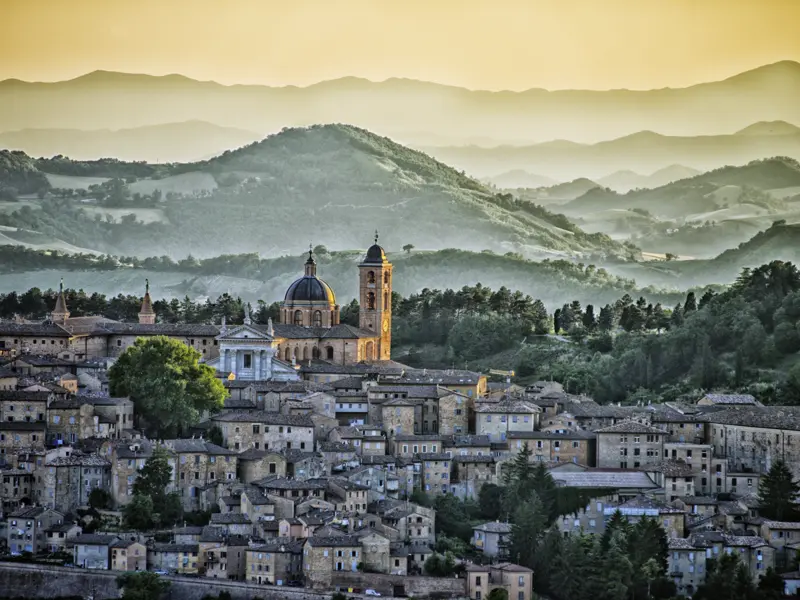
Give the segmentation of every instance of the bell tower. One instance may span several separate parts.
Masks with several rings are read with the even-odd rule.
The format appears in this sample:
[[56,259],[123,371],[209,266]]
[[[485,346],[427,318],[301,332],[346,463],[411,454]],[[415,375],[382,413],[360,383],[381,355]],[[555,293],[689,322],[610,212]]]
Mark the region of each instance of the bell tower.
[[388,260],[383,249],[378,243],[378,234],[376,230],[374,243],[367,251],[363,261],[359,265],[359,328],[374,332],[378,339],[378,347],[373,355],[379,360],[389,360],[391,352],[392,283],[392,265]]

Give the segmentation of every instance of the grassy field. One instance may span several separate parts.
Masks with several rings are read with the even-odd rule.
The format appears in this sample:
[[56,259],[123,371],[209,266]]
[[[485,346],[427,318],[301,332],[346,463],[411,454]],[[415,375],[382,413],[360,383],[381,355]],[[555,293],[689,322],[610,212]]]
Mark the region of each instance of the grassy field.
[[182,174],[163,178],[164,179],[142,179],[128,185],[131,193],[152,194],[156,189],[161,190],[162,194],[173,192],[185,194],[191,194],[197,191],[213,190],[217,188],[217,184],[212,175],[200,172],[191,172]]
[[169,223],[168,219],[162,209],[154,208],[108,208],[99,206],[83,205],[82,207],[87,213],[104,215],[110,215],[117,220],[126,215],[131,214],[135,214],[138,221],[146,223],[159,222]]
[[77,253],[101,254],[95,251],[75,246],[60,239],[51,237],[47,235],[32,231],[10,227],[0,226],[0,245],[18,245],[37,250],[57,250],[62,252]]
[[53,188],[76,189],[88,189],[90,185],[105,183],[109,178],[101,177],[91,177],[49,174],[45,174],[46,177],[50,184]]

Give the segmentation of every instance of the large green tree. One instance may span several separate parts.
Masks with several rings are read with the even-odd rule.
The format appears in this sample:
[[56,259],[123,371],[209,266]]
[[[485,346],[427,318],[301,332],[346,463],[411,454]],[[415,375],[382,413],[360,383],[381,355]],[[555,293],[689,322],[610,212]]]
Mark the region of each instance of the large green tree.
[[122,354],[109,371],[110,389],[113,396],[129,396],[134,403],[139,426],[151,437],[172,438],[181,435],[198,422],[204,412],[216,412],[222,407],[226,393],[223,384],[216,378],[214,369],[204,364],[199,363],[200,353],[179,341],[162,336],[150,338],[140,338]]
[[767,518],[782,521],[793,521],[797,514],[796,504],[800,493],[800,483],[793,478],[791,471],[783,460],[777,460],[771,467],[767,474],[762,477],[759,484],[758,494],[760,506],[759,508],[760,514]]
[[123,600],[158,600],[170,588],[170,582],[163,580],[155,573],[148,571],[126,573],[117,578],[117,586],[122,589],[122,596]]
[[124,512],[126,520],[130,526],[136,529],[145,529],[148,517],[151,525],[159,524],[163,526],[173,525],[183,517],[182,503],[179,495],[175,492],[167,493],[167,488],[172,482],[172,467],[169,462],[169,455],[163,447],[154,447],[152,454],[138,474],[133,486],[134,498]]

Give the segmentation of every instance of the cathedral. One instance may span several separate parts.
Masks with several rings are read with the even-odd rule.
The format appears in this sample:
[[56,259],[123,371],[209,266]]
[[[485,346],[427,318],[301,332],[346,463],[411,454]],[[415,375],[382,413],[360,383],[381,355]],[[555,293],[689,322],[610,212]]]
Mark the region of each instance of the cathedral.
[[312,250],[308,253],[303,275],[290,285],[281,304],[279,323],[255,324],[247,311],[242,324],[178,324],[158,323],[147,284],[137,323],[124,323],[101,317],[71,317],[64,296],[62,283],[56,304],[48,319],[41,322],[0,321],[0,349],[5,355],[17,356],[25,354],[49,355],[72,361],[118,356],[138,338],[163,335],[177,339],[198,350],[207,364],[216,368],[220,376],[245,380],[296,379],[299,365],[310,360],[320,360],[340,365],[391,359],[391,337],[392,266],[378,242],[378,235],[358,265],[360,313],[358,327],[340,323],[340,310],[333,289],[317,275],[317,267]]

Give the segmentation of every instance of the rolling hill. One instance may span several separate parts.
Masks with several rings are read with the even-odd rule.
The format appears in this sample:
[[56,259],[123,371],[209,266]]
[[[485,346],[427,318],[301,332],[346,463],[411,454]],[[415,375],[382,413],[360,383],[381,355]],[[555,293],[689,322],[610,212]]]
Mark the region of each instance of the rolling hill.
[[650,189],[660,187],[673,182],[700,174],[698,170],[676,164],[658,170],[649,175],[644,175],[628,170],[618,171],[602,178],[597,179],[597,183],[603,187],[607,187],[618,192],[626,192],[638,188],[645,188]]
[[515,169],[487,178],[488,182],[499,188],[504,189],[531,188],[548,187],[557,185],[559,182],[551,178],[532,173],[522,169]]
[[[125,129],[195,120],[257,132],[276,132],[286,126],[305,126],[317,123],[346,122],[414,144],[430,144],[434,136],[464,144],[471,140],[488,138],[502,143],[539,142],[556,138],[593,143],[656,128],[668,136],[712,135],[741,129],[758,121],[800,122],[800,63],[785,61],[754,69],[726,79],[679,89],[586,91],[574,90],[479,91],[407,79],[390,79],[378,83],[350,76],[305,87],[229,86],[175,75],[155,76],[98,71],[71,80],[51,83],[26,82],[14,79],[0,81],[0,131],[36,128],[55,129]],[[645,173],[675,162],[700,167],[673,155],[664,163],[614,165],[610,160],[597,172],[579,169],[565,175],[541,168],[537,161],[506,165],[485,174],[470,168],[472,175],[485,176],[515,168],[525,168],[559,179],[599,176],[627,167]],[[158,148],[159,139],[154,139],[152,161],[161,158]],[[438,158],[450,163],[448,155],[434,153]],[[787,154],[772,147],[768,154]],[[456,161],[451,161],[459,168],[469,168]],[[740,161],[729,156],[722,161]]]
[[173,256],[211,256],[223,253],[262,252],[265,256],[299,252],[310,243],[327,245],[333,249],[369,242],[375,229],[380,230],[382,242],[396,249],[408,244],[425,249],[456,247],[477,251],[520,252],[528,256],[589,256],[595,254],[627,255],[631,252],[602,235],[590,235],[549,213],[499,196],[482,184],[425,155],[367,131],[347,125],[329,125],[284,130],[257,143],[200,162],[170,165],[155,165],[114,161],[77,162],[64,159],[35,161],[37,172],[86,177],[128,177],[138,180],[130,187],[148,185],[153,189],[191,174],[195,185],[205,186],[202,192],[160,202],[166,219],[146,224],[122,220],[112,223],[82,209],[77,200],[43,200],[40,211],[21,211],[0,216],[0,224],[38,231],[74,244],[116,254],[149,255],[156,251]]
[[[436,158],[478,177],[489,177],[500,170],[527,169],[558,179],[564,180],[582,176],[599,180],[609,173],[622,172],[645,173],[662,170],[668,175],[674,165],[684,165],[693,171],[706,171],[730,164],[739,164],[771,156],[787,156],[800,160],[800,129],[786,123],[783,127],[773,124],[757,123],[736,133],[723,135],[677,136],[659,134],[652,131],[641,131],[622,137],[592,144],[553,145],[546,143],[523,146],[499,146],[491,148],[470,146],[426,147],[422,149]],[[643,187],[668,183],[657,178]]]
[[111,156],[122,161],[183,162],[205,159],[224,151],[240,147],[262,138],[258,133],[228,127],[224,127],[201,121],[186,121],[118,130],[42,129],[28,129],[0,132],[0,147],[23,151],[30,156],[50,156],[61,154],[77,160],[92,160]]

